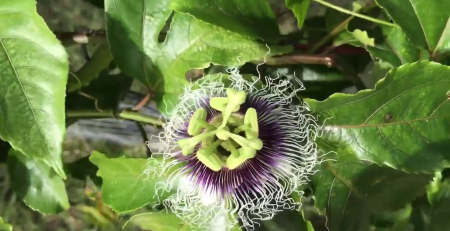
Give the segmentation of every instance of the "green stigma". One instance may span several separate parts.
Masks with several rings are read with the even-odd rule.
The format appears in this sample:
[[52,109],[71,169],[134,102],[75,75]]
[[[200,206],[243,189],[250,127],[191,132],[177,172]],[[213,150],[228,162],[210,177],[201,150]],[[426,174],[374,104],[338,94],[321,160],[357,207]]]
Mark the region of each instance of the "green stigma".
[[249,108],[246,112],[244,116],[237,112],[246,99],[246,93],[242,91],[238,91],[234,89],[226,89],[227,97],[215,97],[210,99],[210,106],[215,109],[221,112],[221,114],[206,122],[207,113],[204,108],[198,108],[193,115],[190,120],[188,128],[188,134],[194,137],[179,140],[178,144],[182,150],[182,154],[186,156],[194,153],[196,147],[200,144],[200,148],[196,153],[196,158],[213,171],[220,171],[224,166],[231,170],[240,166],[247,160],[255,157],[257,151],[262,149],[263,144],[259,138],[259,131],[257,113],[254,108]]

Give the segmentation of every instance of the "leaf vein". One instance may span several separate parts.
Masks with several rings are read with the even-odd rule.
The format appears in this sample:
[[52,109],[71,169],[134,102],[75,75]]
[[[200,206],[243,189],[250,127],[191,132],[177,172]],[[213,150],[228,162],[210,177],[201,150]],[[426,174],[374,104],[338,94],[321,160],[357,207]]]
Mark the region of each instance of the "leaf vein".
[[386,142],[387,143],[394,149],[399,152],[405,155],[406,156],[408,156],[408,154],[403,151],[399,149],[390,142],[389,139],[387,139],[386,135],[383,133],[380,127],[378,127],[378,131],[379,131],[381,135],[384,139]]
[[8,37],[0,37],[0,40],[9,39],[18,39],[25,40],[27,42],[34,44],[38,47],[42,49],[46,53],[50,56],[52,57],[58,62],[62,64],[65,62],[63,60],[59,60],[53,53],[47,50],[40,44],[34,41],[24,37],[10,36]]
[[[33,115],[33,119],[34,119],[36,125],[38,126],[40,134],[44,139],[45,146],[47,150],[48,152],[49,150],[49,148],[47,140],[45,138],[42,127],[39,125],[37,119],[36,114],[32,106],[29,98],[25,91],[23,84],[21,81],[16,69],[8,52],[7,48],[6,48],[2,38],[0,38],[0,43],[3,48],[4,49],[10,65],[14,72],[17,80],[26,99],[29,107]],[[34,126],[33,124],[30,129]],[[23,154],[29,154],[27,153],[23,152],[25,153]]]
[[387,123],[375,124],[356,125],[329,125],[329,127],[344,128],[354,128],[373,127],[379,127],[391,125],[402,124],[406,123],[415,122],[432,119],[437,119],[449,117],[450,115],[444,115],[440,116],[430,117],[414,119],[413,120],[401,121]]
[[430,117],[440,109],[440,107],[442,107],[445,103],[449,101],[449,99],[445,98],[445,100],[434,110],[433,111],[428,117]]
[[428,143],[431,143],[429,139],[428,141],[428,138],[424,136],[410,123],[408,123],[413,130],[423,139]]
[[408,92],[416,89],[417,88],[421,88],[425,86],[436,84],[439,84],[443,82],[450,82],[450,80],[442,80],[444,81],[439,81],[437,82],[424,84],[416,86],[417,87],[410,88],[406,90],[389,100],[385,103],[382,105],[376,110],[364,121],[362,125],[366,124],[375,114],[388,104],[394,100],[398,98],[404,94]]
[[[330,111],[331,110],[342,107],[348,105],[356,103],[362,101],[371,97],[385,90],[395,83],[396,82],[408,75],[410,74],[408,73],[394,80],[386,86],[383,88],[376,91],[378,89],[376,89],[369,93],[373,93],[365,97],[351,102],[346,103],[333,107],[330,108],[323,111],[322,112]],[[412,76],[419,74],[419,73],[424,71],[425,70],[421,70],[411,75]],[[390,76],[388,74],[388,76],[386,78]]]
[[417,10],[415,6],[412,2],[413,1],[409,1],[414,11],[415,15],[416,15],[423,32],[424,37],[427,44],[429,50],[431,50],[431,48],[425,31],[423,23],[421,20],[421,19],[418,14]]

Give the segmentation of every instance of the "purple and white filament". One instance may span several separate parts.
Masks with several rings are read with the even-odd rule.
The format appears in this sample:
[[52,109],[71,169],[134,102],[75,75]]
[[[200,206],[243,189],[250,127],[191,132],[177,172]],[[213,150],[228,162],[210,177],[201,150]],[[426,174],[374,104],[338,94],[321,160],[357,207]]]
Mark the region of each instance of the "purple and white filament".
[[[225,86],[221,75],[207,76],[185,88],[185,93],[180,97],[181,101],[175,108],[159,139],[165,149],[161,153],[164,160],[160,168],[148,168],[147,173],[170,174],[169,181],[157,184],[157,192],[176,189],[176,193],[163,201],[164,205],[186,222],[194,227],[205,228],[209,230],[227,230],[241,221],[244,228],[251,231],[259,221],[271,219],[276,213],[284,209],[299,209],[301,203],[292,199],[291,195],[295,193],[302,194],[298,187],[307,182],[310,175],[314,173],[314,167],[320,162],[315,142],[320,127],[315,117],[310,113],[306,104],[298,105],[291,104],[293,98],[304,86],[296,87],[287,77],[266,78],[265,87],[257,88],[259,78],[254,77],[251,81],[245,80],[235,67],[229,70],[231,85]],[[263,144],[262,149],[258,150],[255,157],[247,160],[238,167],[231,170],[225,166],[218,171],[213,171],[198,160],[195,153],[186,156],[181,154],[177,141],[190,136],[187,131],[191,117],[198,108],[205,108],[207,112],[207,121],[211,121],[221,113],[210,106],[209,102],[211,98],[224,96],[227,87],[246,93],[246,99],[236,114],[244,116],[248,108],[254,108],[257,113],[259,129],[259,138]]]

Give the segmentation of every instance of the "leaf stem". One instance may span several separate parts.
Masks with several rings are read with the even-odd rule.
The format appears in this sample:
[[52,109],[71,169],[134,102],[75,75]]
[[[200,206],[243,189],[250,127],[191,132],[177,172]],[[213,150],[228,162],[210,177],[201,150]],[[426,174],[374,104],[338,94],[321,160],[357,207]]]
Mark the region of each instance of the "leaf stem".
[[[147,124],[153,124],[151,125],[162,127],[165,123],[165,122],[156,117],[152,116],[145,115],[140,113],[131,111],[126,111],[126,110],[119,113],[119,118],[121,119],[130,120]],[[87,110],[85,111],[68,111],[65,115],[69,118],[115,118],[114,112],[111,110],[107,110],[99,112],[100,111],[91,110]]]
[[352,15],[356,17],[357,17],[380,24],[390,26],[396,26],[395,24],[382,20],[381,20],[374,18],[361,14],[345,9],[327,2],[322,0],[313,0],[316,2],[333,9],[344,13]]
[[120,118],[130,120],[141,122],[148,124],[152,124],[158,126],[162,126],[166,123],[157,118],[152,116],[145,115],[137,112],[129,111],[122,111],[119,115]]
[[343,31],[344,31],[347,25],[354,17],[355,16],[351,16],[342,22],[337,26],[318,42],[309,50],[309,53],[313,53],[321,47],[330,40],[336,36]]

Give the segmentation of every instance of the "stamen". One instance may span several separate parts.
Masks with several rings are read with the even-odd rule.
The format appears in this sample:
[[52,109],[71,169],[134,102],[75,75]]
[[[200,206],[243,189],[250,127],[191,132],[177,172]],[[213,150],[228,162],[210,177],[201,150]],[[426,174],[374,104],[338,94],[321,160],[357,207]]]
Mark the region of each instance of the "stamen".
[[221,125],[218,129],[220,134],[222,128],[223,130],[226,125],[231,115],[231,113],[238,111],[240,107],[240,105],[244,103],[246,98],[246,93],[243,91],[238,91],[234,89],[230,88],[229,87],[226,91],[227,93],[227,97],[217,97],[211,98],[210,103],[211,107],[217,110],[222,112],[222,116],[223,120]]
[[256,110],[253,108],[249,108],[246,112],[244,119],[244,125],[246,125],[251,129],[249,129],[245,131],[247,139],[248,138],[258,138],[259,136],[259,131],[257,114]]
[[202,123],[200,122],[206,122],[207,113],[206,109],[202,108],[198,108],[194,113],[191,118],[189,123],[188,130],[188,134],[192,136],[199,135],[204,127]]
[[201,128],[204,128],[209,131],[215,130],[218,128],[214,126],[205,121],[197,121],[197,123],[203,127]]
[[228,169],[232,170],[240,166],[246,161],[249,159],[254,158],[256,155],[256,150],[252,148],[243,147],[236,151],[238,151],[238,155],[230,155],[227,160],[226,163]]
[[258,138],[259,136],[259,131],[257,113],[255,109],[253,108],[249,108],[246,112],[244,119],[244,125],[242,125],[238,127],[234,130],[234,133],[237,134],[240,132],[245,131],[246,137],[249,138]]
[[242,125],[234,129],[234,133],[237,134],[243,131],[250,131],[251,129],[248,125],[244,124],[245,125]]
[[258,138],[254,138],[248,139],[243,137],[239,135],[234,134],[229,132],[227,132],[229,137],[231,138],[237,143],[243,147],[253,148],[257,150],[261,150],[263,145],[262,141]]
[[224,140],[228,140],[229,138],[229,133],[230,135],[229,128],[226,126],[221,129],[219,128],[221,127],[217,128],[217,132],[216,135],[219,139]]
[[236,148],[230,141],[226,141],[222,143],[221,144],[221,145],[225,150],[230,152],[232,154],[230,155],[239,156],[238,150]]
[[206,148],[202,148],[198,151],[196,155],[198,160],[203,163],[203,164],[209,168],[214,171],[218,171],[222,168],[224,164],[216,152],[217,147],[223,142],[222,140],[218,139],[210,146]]
[[217,130],[213,130],[215,131],[211,131],[194,136],[194,137],[182,139],[177,142],[180,147],[181,147],[183,156],[186,156],[193,153],[197,144],[201,142],[209,137],[214,136],[217,132]]

